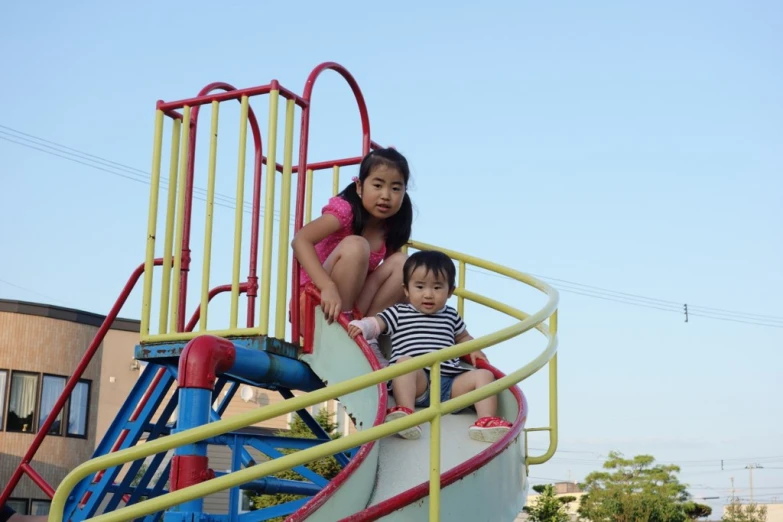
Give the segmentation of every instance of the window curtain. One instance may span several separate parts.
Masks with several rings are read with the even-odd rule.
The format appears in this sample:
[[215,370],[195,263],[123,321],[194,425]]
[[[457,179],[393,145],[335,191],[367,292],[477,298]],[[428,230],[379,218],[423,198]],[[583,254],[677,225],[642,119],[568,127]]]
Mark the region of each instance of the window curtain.
[[[58,398],[64,390],[66,380],[62,377],[44,375],[43,379],[39,425],[41,427],[50,414]],[[56,421],[52,425],[49,431],[50,434],[62,434],[62,411],[58,416]]]
[[7,371],[0,371],[0,430],[2,430],[4,425],[4,409],[6,396],[5,396],[7,381]]
[[30,375],[18,373],[13,373],[12,377],[10,398],[8,412],[9,410],[9,424],[13,414],[17,425],[10,428],[14,431],[33,432],[34,411],[36,403],[37,381],[37,375]]
[[86,436],[86,425],[87,405],[89,389],[89,384],[82,382],[78,382],[71,394],[69,415],[68,432],[69,435]]

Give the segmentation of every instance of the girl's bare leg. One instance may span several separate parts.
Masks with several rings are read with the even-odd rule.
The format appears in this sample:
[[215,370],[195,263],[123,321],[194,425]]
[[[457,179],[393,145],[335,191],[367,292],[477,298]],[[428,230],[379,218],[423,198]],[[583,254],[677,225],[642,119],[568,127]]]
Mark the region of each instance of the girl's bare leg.
[[343,311],[348,311],[352,310],[361,290],[365,285],[369,265],[370,247],[366,239],[360,236],[353,235],[344,238],[324,262],[324,268],[336,285],[341,299]]
[[356,307],[364,316],[373,316],[391,305],[405,301],[405,296],[402,285],[403,277],[403,267],[407,256],[401,252],[397,252],[388,258],[374,271],[367,277],[366,281],[357,298]]

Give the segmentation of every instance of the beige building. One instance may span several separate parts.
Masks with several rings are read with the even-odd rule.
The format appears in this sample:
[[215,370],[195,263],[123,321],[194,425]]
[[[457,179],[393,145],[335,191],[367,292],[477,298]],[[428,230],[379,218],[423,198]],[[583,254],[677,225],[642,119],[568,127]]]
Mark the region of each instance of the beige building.
[[[759,508],[760,506],[766,507],[767,511],[767,515],[766,522],[783,522],[783,503],[771,503],[769,504],[758,504]],[[724,507],[724,515],[726,512],[726,507]]]
[[[0,299],[0,486],[4,487],[31,444],[59,395],[105,319],[102,315],[50,305]],[[118,318],[111,327],[101,346],[33,460],[32,467],[55,488],[71,469],[90,459],[145,366],[133,358],[134,348],[138,344],[139,321]],[[25,476],[14,490],[9,503],[18,513],[48,514],[49,498]],[[230,403],[224,416],[230,416],[283,400],[279,393],[243,385]],[[210,466],[217,471],[227,471],[231,461],[229,448],[210,446]],[[316,406],[337,414],[335,419],[341,432],[347,434],[353,427],[344,409],[336,402]],[[290,415],[248,428],[257,433],[274,433],[288,427]],[[227,512],[228,493],[208,498],[205,510],[216,513]]]

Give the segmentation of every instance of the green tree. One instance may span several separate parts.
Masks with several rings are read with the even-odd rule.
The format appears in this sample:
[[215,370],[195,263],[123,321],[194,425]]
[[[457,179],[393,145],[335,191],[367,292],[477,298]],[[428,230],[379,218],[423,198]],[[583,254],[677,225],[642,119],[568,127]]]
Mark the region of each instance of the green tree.
[[[258,495],[247,493],[251,501],[251,509],[254,510],[277,505],[302,498],[303,496],[290,494]],[[339,473],[342,468],[334,457],[330,456],[307,464],[306,467],[327,479],[331,479]],[[299,416],[295,416],[290,425],[290,429],[280,431],[277,435],[300,438],[316,438]],[[338,438],[337,425],[332,419],[333,415],[322,409],[314,418],[334,440]],[[305,481],[302,476],[291,470],[286,470],[274,476],[281,479]],[[271,518],[271,522],[282,522],[286,517]],[[293,453],[298,450],[283,450],[282,453],[287,454]]]
[[684,506],[685,513],[687,517],[691,520],[696,520],[700,518],[704,518],[709,517],[712,513],[712,508],[706,505],[694,502],[687,502]]
[[767,518],[767,510],[766,506],[759,506],[754,503],[743,505],[739,503],[738,499],[732,498],[731,504],[727,505],[724,514],[722,518],[722,522],[766,522]]
[[528,519],[533,522],[568,522],[569,518],[565,508],[565,503],[555,496],[553,485],[537,485],[532,488],[539,493],[532,506],[526,506],[522,509],[528,514]]
[[653,456],[641,455],[626,460],[619,452],[611,452],[603,467],[605,471],[596,471],[587,476],[584,486],[585,494],[581,500],[578,512],[582,518],[594,522],[682,522],[689,520],[684,509],[689,497],[685,485],[681,484],[675,475],[680,471],[678,466],[670,465],[656,465]]

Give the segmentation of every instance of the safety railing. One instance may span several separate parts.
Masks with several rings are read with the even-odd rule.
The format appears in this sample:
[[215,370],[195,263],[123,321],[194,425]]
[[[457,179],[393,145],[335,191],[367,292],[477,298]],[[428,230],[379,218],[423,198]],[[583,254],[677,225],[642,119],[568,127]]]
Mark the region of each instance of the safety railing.
[[[156,104],[141,321],[141,341],[147,343],[189,340],[205,333],[224,337],[266,335],[285,339],[289,274],[293,274],[292,283],[294,300],[299,299],[298,265],[289,248],[291,221],[297,231],[311,215],[314,174],[324,170],[332,170],[332,193],[338,192],[340,168],[359,164],[364,154],[378,145],[370,140],[369,118],[363,96],[355,79],[339,64],[328,62],[317,66],[308,77],[302,97],[283,87],[275,80],[263,86],[239,89],[224,83],[209,84],[194,98]],[[221,105],[226,101],[240,104],[236,166],[230,306],[227,323],[216,328],[210,322],[206,307],[209,295],[215,220],[217,174],[219,170],[217,160]],[[317,79],[326,70],[336,71],[345,79],[355,96],[362,125],[361,156],[308,163],[309,124],[312,92]],[[209,127],[209,148],[207,158],[203,241],[199,307],[204,311],[193,331],[186,333],[184,319],[189,272],[198,267],[191,266],[191,229],[193,224],[197,125],[199,108],[211,108]],[[240,280],[243,243],[248,125],[251,131],[255,152],[253,168],[252,209],[249,264],[246,282]],[[157,238],[164,165],[164,123],[171,119],[170,145],[163,239]],[[153,274],[151,262],[157,254],[162,260],[157,331],[153,331]],[[250,99],[262,96],[268,97],[268,129],[264,144]],[[298,165],[293,162],[295,110],[302,109]],[[247,325],[239,326],[239,297],[243,283],[248,297]],[[281,103],[285,105],[282,163],[278,162],[278,123]],[[298,306],[291,306],[291,339],[299,339]],[[279,205],[279,227],[275,230],[276,205]],[[263,230],[257,228],[263,207]],[[273,260],[276,264],[277,276],[273,272]],[[257,275],[260,256],[260,281]]]
[[[324,444],[238,471],[96,517],[95,522],[113,522],[133,519],[224,490],[383,438],[420,424],[431,422],[429,491],[430,520],[439,520],[440,499],[440,420],[442,416],[466,407],[515,385],[541,369],[556,357],[557,341],[557,292],[547,284],[521,272],[453,251],[441,249],[462,265],[472,265],[500,274],[538,289],[547,295],[547,303],[537,312],[530,315],[513,307],[464,288],[464,273],[461,279],[463,285],[454,292],[459,298],[475,302],[515,318],[518,322],[501,330],[443,350],[426,355],[272,405],[152,441],[139,446],[96,458],[77,467],[62,482],[53,499],[50,515],[51,522],[61,522],[66,499],[79,481],[101,470],[217,436],[349,394],[422,368],[431,367],[433,389],[430,406],[406,417],[346,436]],[[474,351],[487,348],[518,336],[532,329],[538,330],[547,339],[546,347],[526,365],[494,382],[459,397],[441,403],[438,390],[440,365],[445,360],[464,356]],[[557,441],[557,424],[555,420],[548,429],[551,435],[550,446],[546,454],[535,459],[541,462],[554,452]],[[412,248],[435,248],[428,244],[413,242]],[[341,316],[340,323],[347,328],[347,319]],[[556,406],[550,410],[550,416],[556,413]],[[551,364],[550,376],[555,375]]]

